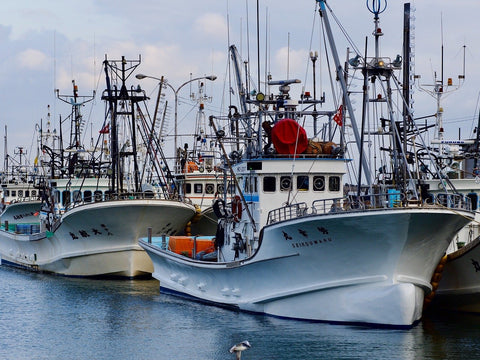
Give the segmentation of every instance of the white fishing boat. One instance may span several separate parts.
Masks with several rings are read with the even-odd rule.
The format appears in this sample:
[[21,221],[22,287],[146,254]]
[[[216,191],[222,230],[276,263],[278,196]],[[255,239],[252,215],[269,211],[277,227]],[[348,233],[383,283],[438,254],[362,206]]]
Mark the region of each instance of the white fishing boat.
[[446,253],[432,279],[435,291],[427,298],[427,303],[434,309],[471,312],[480,313],[480,279],[478,275],[480,268],[480,214],[479,210],[480,176],[478,159],[480,139],[478,131],[475,137],[464,139],[446,139],[444,134],[442,97],[459,88],[465,77],[464,72],[459,78],[459,84],[454,84],[452,80],[437,79],[430,92],[437,100],[437,110],[435,116],[435,132],[429,150],[435,154],[434,158],[438,169],[438,173],[428,171],[428,162],[423,167],[424,171],[422,176],[426,177],[424,184],[424,198],[448,191],[454,191],[469,199],[475,214],[475,218],[457,233],[452,239]]
[[[223,194],[226,186],[232,188],[231,179],[228,179],[226,169],[222,167],[221,156],[221,150],[214,134],[210,133],[204,108],[207,101],[211,101],[211,97],[205,95],[205,80],[216,81],[216,76],[212,75],[191,79],[175,89],[164,76],[160,78],[138,73],[135,77],[140,80],[147,78],[159,80],[159,93],[155,113],[157,112],[160,101],[161,90],[166,87],[170,87],[176,94],[183,86],[195,81],[199,82],[196,95],[193,91],[189,97],[196,103],[197,108],[194,133],[186,136],[190,141],[177,148],[172,161],[174,163],[173,176],[179,196],[192,203],[197,208],[197,213],[185,230],[185,235],[214,235],[216,230],[218,217],[214,212],[212,206],[219,194]],[[192,138],[193,144],[189,146]],[[176,144],[180,136],[178,134]],[[163,129],[163,125],[159,127]]]
[[194,141],[191,150],[186,142],[183,149],[177,149],[175,180],[178,185],[180,195],[190,200],[197,208],[197,215],[192,220],[188,227],[188,235],[204,236],[215,235],[218,219],[213,209],[213,202],[227,191],[227,200],[233,192],[232,179],[227,175],[228,171],[222,166],[220,145],[216,140],[215,134],[210,134],[204,109],[204,102],[208,99],[204,94],[204,83],[200,80],[198,91],[198,109],[196,117],[195,133],[192,137]]
[[[430,116],[434,121],[432,125],[425,120],[424,131],[433,130],[432,139],[428,147],[419,146],[416,155],[420,162],[418,176],[423,179],[421,197],[427,201],[432,201],[435,196],[444,204],[448,200],[440,193],[455,192],[468,199],[471,203],[475,216],[474,220],[461,229],[452,239],[432,278],[433,291],[426,297],[425,302],[429,310],[447,310],[471,312],[480,312],[480,281],[477,274],[480,269],[480,220],[479,203],[480,183],[478,158],[480,139],[480,133],[476,130],[471,138],[449,138],[445,135],[443,98],[447,96],[461,88],[465,79],[465,60],[462,73],[458,76],[458,80],[451,78],[444,79],[443,69],[439,77],[435,71],[432,84],[421,84],[420,76],[416,76],[418,82],[417,87],[434,98],[436,103],[436,112]],[[480,123],[476,123],[476,129],[480,129]],[[443,45],[442,47],[442,70],[443,66]]]
[[200,163],[193,161],[188,161],[185,166],[184,171],[176,174],[175,179],[179,188],[180,194],[196,206],[197,212],[195,216],[187,227],[186,232],[189,235],[214,235],[217,227],[218,218],[213,209],[213,204],[220,194],[224,194],[225,183],[227,183],[226,177],[223,171],[211,168],[210,170],[208,163],[215,158],[206,155]]
[[1,210],[0,215],[0,221],[4,226],[8,226],[13,230],[19,231],[18,226],[25,229],[27,225],[32,225],[32,232],[39,228],[40,221],[38,216],[41,206],[41,202],[40,198],[41,194],[40,187],[37,181],[31,180],[32,181],[8,182],[2,183],[1,202],[0,206]]
[[24,229],[26,225],[32,225],[37,229],[39,225],[38,215],[41,205],[41,185],[43,178],[40,174],[37,167],[29,165],[27,159],[27,152],[23,146],[16,146],[12,157],[8,152],[7,141],[7,127],[5,126],[4,166],[3,171],[0,175],[0,223],[7,223],[13,230],[17,229],[17,224]]
[[[278,94],[262,93],[259,87],[245,94],[250,109],[239,120],[245,127],[236,141],[242,141],[241,156],[224,156],[235,179],[236,193],[230,205],[218,200],[214,206],[221,215],[215,239],[216,255],[214,261],[204,261],[178,254],[147,239],[140,240],[140,244],[148,253],[154,264],[154,277],[160,281],[160,290],[205,302],[252,312],[282,317],[333,322],[361,323],[410,327],[421,318],[424,296],[432,290],[430,279],[451,238],[473,218],[467,199],[457,194],[442,194],[447,200],[445,206],[421,201],[417,179],[409,169],[410,162],[406,162],[407,146],[401,146],[407,135],[399,126],[404,120],[392,111],[392,73],[400,68],[399,64],[379,55],[378,38],[383,35],[379,27],[380,2],[374,3],[371,10],[375,17],[375,56],[367,59],[358,54],[352,62],[355,69],[362,70],[365,76],[364,106],[388,106],[388,119],[381,119],[382,136],[391,135],[391,143],[382,142],[393,168],[388,171],[385,166],[376,174],[372,174],[363,153],[363,129],[360,137],[344,77],[346,72],[339,61],[329,21],[330,9],[324,1],[318,1],[321,16],[334,60],[336,72],[348,118],[339,110],[317,110],[316,106],[324,101],[305,93],[298,102],[290,97],[290,85],[301,82],[297,80],[269,81],[268,87],[279,86]],[[318,118],[326,119],[326,128],[342,124],[341,131],[345,133],[345,121],[352,127],[359,151],[363,174],[350,173],[352,161],[344,155],[348,149],[341,138],[338,146],[331,136],[320,141],[315,130]],[[227,142],[221,129],[222,117],[212,117],[210,122],[220,142]],[[368,83],[387,89],[382,96],[369,97]],[[366,180],[366,185],[345,185],[348,175]],[[384,113],[376,107],[372,114]],[[313,137],[306,134],[314,127]]]
[[[146,182],[139,178],[141,172],[137,161],[140,156],[145,161],[154,157],[140,153],[143,147],[137,147],[135,140],[136,116],[142,117],[142,125],[150,130],[139,105],[147,99],[144,92],[138,89],[127,90],[124,82],[141,61],[121,60],[105,60],[104,64],[107,77],[107,88],[102,97],[107,103],[107,115],[108,125],[104,124],[96,150],[86,151],[79,142],[79,130],[83,123],[79,110],[83,103],[74,88],[74,95],[71,100],[74,109],[72,123],[76,125],[72,129],[69,148],[58,151],[43,144],[42,149],[51,156],[49,184],[44,190],[40,229],[32,234],[23,234],[8,228],[0,228],[0,252],[2,263],[37,271],[48,272],[68,276],[101,277],[138,277],[149,276],[153,270],[151,260],[138,244],[138,238],[147,235],[147,228],[151,228],[153,234],[174,234],[182,230],[195,213],[195,207],[170,196],[164,183]],[[120,127],[125,135],[130,128],[133,133],[131,137],[123,139],[119,137]],[[112,86],[109,75],[113,72],[119,83]],[[148,134],[137,130],[139,136],[149,140]],[[132,165],[134,175],[129,177],[126,170]],[[57,162],[64,155],[64,161]],[[98,149],[109,151],[101,153]]]
[[425,181],[428,193],[435,195],[448,189],[450,191],[454,190],[470,200],[476,217],[457,233],[451,240],[445,256],[432,280],[436,290],[429,300],[433,309],[473,312],[480,313],[480,280],[478,274],[480,270],[480,213],[479,209],[480,179],[477,173],[478,151],[478,137],[477,139],[455,140],[443,140],[443,144],[447,149],[441,161],[450,164],[444,166],[440,177],[432,178]]

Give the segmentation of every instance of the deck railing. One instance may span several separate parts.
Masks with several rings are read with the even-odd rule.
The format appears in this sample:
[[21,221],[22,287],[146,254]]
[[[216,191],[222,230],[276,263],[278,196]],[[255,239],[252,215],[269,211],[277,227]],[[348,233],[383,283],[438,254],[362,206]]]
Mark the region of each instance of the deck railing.
[[270,211],[268,215],[268,224],[272,223],[279,222],[291,219],[306,216],[308,208],[305,202],[290,205]]
[[313,201],[310,208],[303,202],[297,204],[293,204],[270,211],[268,215],[267,224],[270,224],[292,219],[310,215],[323,215],[338,212],[353,212],[384,209],[405,208],[435,206],[468,211],[472,210],[471,201],[468,197],[457,194],[441,193],[434,195],[428,199],[422,201],[412,199],[406,200],[404,195],[398,192],[390,192],[381,194],[354,196],[348,196],[340,198],[333,198],[317,200]]
[[81,201],[73,201],[66,206],[65,209],[71,209],[76,207],[93,203],[110,201],[131,200],[170,200],[189,203],[191,204],[191,200],[183,197],[177,196],[173,197],[169,197],[162,193],[145,192],[141,192],[115,193],[105,192],[103,197],[96,198],[95,195],[92,195],[91,201],[79,200]]

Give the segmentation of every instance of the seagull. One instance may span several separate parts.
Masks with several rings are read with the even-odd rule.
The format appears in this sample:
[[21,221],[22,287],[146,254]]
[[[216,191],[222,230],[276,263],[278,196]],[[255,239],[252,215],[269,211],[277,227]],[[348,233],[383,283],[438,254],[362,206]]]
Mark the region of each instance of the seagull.
[[229,351],[230,353],[234,353],[235,351],[236,356],[236,360],[240,360],[242,351],[246,350],[251,347],[250,343],[247,341],[242,341],[242,342],[231,347]]

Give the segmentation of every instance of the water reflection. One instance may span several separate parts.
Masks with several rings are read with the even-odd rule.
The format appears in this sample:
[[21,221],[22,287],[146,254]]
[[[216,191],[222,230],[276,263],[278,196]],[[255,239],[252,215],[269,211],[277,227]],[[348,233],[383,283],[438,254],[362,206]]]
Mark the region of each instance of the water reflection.
[[321,358],[354,359],[480,358],[480,317],[460,314],[431,314],[414,328],[409,330],[383,329],[288,320],[233,311],[201,304],[159,293],[159,283],[155,280],[128,281],[75,279],[32,273],[0,267],[1,290],[0,296],[0,358],[17,359],[155,359],[234,359],[227,351],[232,345],[247,339],[253,346],[243,354],[242,359],[317,359]]

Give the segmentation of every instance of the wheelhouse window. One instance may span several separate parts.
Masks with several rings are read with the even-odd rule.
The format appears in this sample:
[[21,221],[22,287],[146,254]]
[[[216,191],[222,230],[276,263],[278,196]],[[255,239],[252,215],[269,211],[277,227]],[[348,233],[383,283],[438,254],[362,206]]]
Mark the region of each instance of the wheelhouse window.
[[102,191],[98,190],[94,191],[94,201],[97,202],[101,202],[102,200]]
[[248,193],[254,193],[258,192],[257,183],[257,177],[248,177],[245,179],[244,188],[245,192]]
[[73,195],[73,201],[74,203],[78,203],[82,202],[82,198],[81,193],[79,190],[74,190]]
[[217,187],[217,193],[219,194],[223,194],[225,189],[224,184],[218,184]]
[[11,192],[11,196],[14,197],[18,196],[17,195],[17,194],[16,190],[12,190]]
[[276,190],[276,177],[274,176],[265,176],[263,179],[263,191],[266,192],[275,192]]
[[190,194],[192,191],[192,187],[190,183],[186,183],[185,186],[185,192],[186,194]]
[[301,175],[299,176],[297,176],[297,189],[301,191],[308,191],[309,189],[309,176]]
[[215,190],[215,185],[212,183],[207,183],[205,186],[205,193],[208,194],[214,194]]
[[60,201],[60,192],[59,190],[55,190],[53,196],[54,194],[54,202],[58,204]]
[[235,184],[233,182],[229,182],[228,185],[228,193],[231,195],[235,194]]
[[38,196],[37,195],[36,190],[32,190],[31,192],[31,196],[34,197]]
[[25,197],[28,197],[26,198],[30,197],[30,191],[29,190],[25,190]]
[[18,196],[19,198],[23,197],[23,190],[18,190]]
[[84,190],[84,201],[87,202],[92,202],[92,192],[90,190],[86,190],[85,192]]
[[199,193],[203,193],[203,184],[194,184],[194,193],[199,194]]
[[324,191],[325,189],[325,177],[323,176],[314,176],[313,179],[313,190],[316,191]]
[[106,191],[105,192],[105,200],[110,201],[110,200],[114,200],[116,196],[114,192],[109,190],[108,190]]
[[281,176],[280,179],[280,190],[283,191],[287,191],[291,190],[292,182],[291,177],[289,176]]
[[338,176],[330,176],[329,179],[329,191],[333,192],[337,192],[340,191],[340,177]]
[[65,207],[69,205],[71,201],[71,192],[66,190],[62,192],[62,205]]
[[470,193],[466,196],[470,199],[472,208],[473,211],[477,210],[478,206],[478,195],[475,193]]

